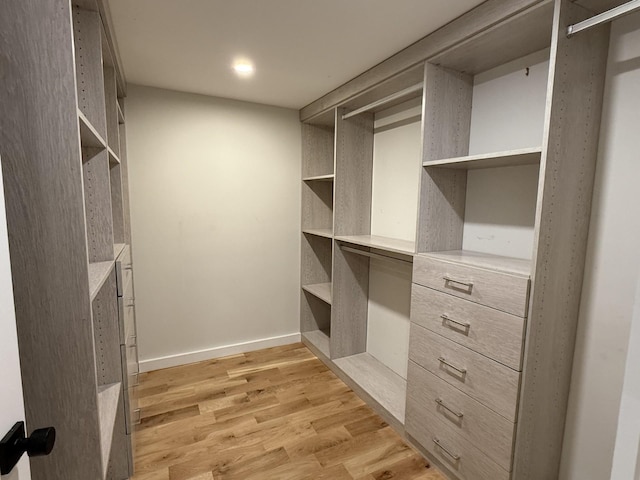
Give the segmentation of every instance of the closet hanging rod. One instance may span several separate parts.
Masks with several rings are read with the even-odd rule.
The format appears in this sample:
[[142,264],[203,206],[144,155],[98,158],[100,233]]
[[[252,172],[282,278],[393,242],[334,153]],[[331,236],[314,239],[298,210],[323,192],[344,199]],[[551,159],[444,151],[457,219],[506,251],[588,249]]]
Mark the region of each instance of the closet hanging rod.
[[384,260],[390,260],[403,262],[411,264],[414,262],[411,260],[407,260],[396,257],[376,253],[358,249],[346,246],[341,246],[340,248],[345,251],[358,254],[369,257]]
[[419,91],[423,89],[423,83],[419,83],[414,85],[400,91],[378,100],[352,111],[342,115],[343,120],[360,114],[361,113],[368,111],[380,106],[387,104],[403,97],[412,93]]
[[620,17],[634,12],[640,10],[640,0],[631,0],[631,1],[592,17],[588,19],[569,26],[567,28],[567,37],[570,37],[582,31],[604,23],[612,21]]

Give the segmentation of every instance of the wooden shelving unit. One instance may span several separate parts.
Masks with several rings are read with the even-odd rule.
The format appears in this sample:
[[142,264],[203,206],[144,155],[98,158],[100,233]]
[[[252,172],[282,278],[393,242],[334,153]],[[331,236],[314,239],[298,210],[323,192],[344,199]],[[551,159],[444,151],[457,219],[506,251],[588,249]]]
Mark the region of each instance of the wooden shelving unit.
[[432,167],[457,168],[465,170],[483,168],[495,168],[500,167],[539,164],[542,150],[539,146],[538,148],[526,148],[518,150],[475,155],[445,159],[427,161],[423,162],[423,166],[428,167]]
[[331,283],[321,283],[319,284],[303,285],[302,289],[308,292],[330,305],[331,303]]
[[340,235],[334,237],[336,241],[368,247],[378,250],[407,255],[413,255],[415,252],[415,246],[414,242],[386,237],[373,235]]
[[333,233],[332,229],[315,229],[307,228],[302,230],[302,233],[317,236],[331,239],[332,237],[333,239]]

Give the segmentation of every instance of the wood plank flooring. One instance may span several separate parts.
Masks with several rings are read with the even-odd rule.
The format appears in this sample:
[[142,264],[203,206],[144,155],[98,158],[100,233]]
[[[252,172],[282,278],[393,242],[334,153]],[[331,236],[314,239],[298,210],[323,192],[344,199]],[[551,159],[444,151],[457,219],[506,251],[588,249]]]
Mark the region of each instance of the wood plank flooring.
[[142,421],[137,430],[135,455],[136,473],[132,480],[389,480],[447,480],[444,476],[409,446],[376,414],[303,345],[299,343],[142,374],[138,388]]

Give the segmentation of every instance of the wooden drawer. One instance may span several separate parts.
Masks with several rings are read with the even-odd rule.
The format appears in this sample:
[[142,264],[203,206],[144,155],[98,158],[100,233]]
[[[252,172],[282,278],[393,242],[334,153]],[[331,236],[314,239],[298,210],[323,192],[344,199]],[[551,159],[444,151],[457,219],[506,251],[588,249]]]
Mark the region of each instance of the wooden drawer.
[[407,416],[410,409],[413,415],[417,418],[424,414],[428,414],[441,420],[450,426],[461,435],[506,470],[510,470],[511,465],[513,442],[515,431],[515,423],[509,421],[429,372],[410,360],[408,369],[407,386]]
[[424,256],[417,255],[414,259],[413,282],[462,298],[512,314],[523,317],[527,316],[529,281],[528,277],[448,262]]
[[125,287],[130,283],[132,275],[132,265],[130,247],[127,245],[116,260],[116,270],[117,290],[117,294],[120,298],[124,295]]
[[525,323],[524,319],[507,313],[461,299],[414,283],[412,287],[411,314],[411,320],[417,324],[427,328],[453,341],[485,355],[516,370],[521,370],[522,348]]
[[125,403],[126,433],[129,435],[133,433],[134,427],[140,423],[140,408],[138,407],[138,403],[136,395],[136,388],[137,387],[133,386],[128,388],[125,392]]
[[410,333],[409,358],[432,373],[470,396],[512,422],[516,421],[518,395],[520,373],[471,350],[455,343],[416,324],[412,323]]
[[121,354],[124,388],[128,388],[137,386],[138,382],[139,368],[137,347],[136,340],[136,336],[128,338],[128,344],[124,345],[121,345]]
[[135,312],[132,283],[130,280],[123,292],[123,296],[118,296],[119,320],[120,344],[122,345],[126,344],[127,338],[136,335],[135,320]]
[[445,465],[461,480],[506,480],[510,479],[510,473],[501,467],[448,425],[430,414],[419,413],[416,408],[409,408],[406,414],[406,432],[426,450]]

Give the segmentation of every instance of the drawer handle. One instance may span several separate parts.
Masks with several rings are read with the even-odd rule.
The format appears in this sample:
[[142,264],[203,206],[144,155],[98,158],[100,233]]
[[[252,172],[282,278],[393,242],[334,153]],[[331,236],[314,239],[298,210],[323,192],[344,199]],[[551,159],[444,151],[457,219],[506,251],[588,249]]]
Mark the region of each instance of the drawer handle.
[[467,371],[465,368],[461,368],[454,365],[446,360],[444,357],[440,356],[438,359],[439,362],[457,371],[462,375],[466,375]]
[[124,270],[132,270],[133,266],[132,268],[132,264],[127,264],[129,265],[125,265],[124,268],[123,266]]
[[467,289],[466,293],[471,294],[473,289],[474,284],[471,282],[467,282],[459,280],[457,280],[448,276],[444,276],[442,280],[445,280],[445,286],[449,283],[450,283],[463,286]]
[[441,398],[436,398],[435,402],[442,407],[454,415],[459,418],[461,418],[465,415],[461,412],[457,412],[452,409],[445,404],[442,400]]
[[129,309],[130,308],[135,306],[135,303],[133,299],[132,298],[131,302],[126,305]]
[[134,335],[130,336],[127,342],[127,346],[130,348],[132,348],[137,346],[137,335]]
[[461,327],[465,329],[470,329],[471,325],[467,322],[462,322],[449,317],[448,315],[442,313],[441,317],[444,321],[448,323],[452,323]]
[[139,372],[133,374],[134,380],[129,386],[130,387],[135,387],[139,385],[140,384],[139,379]]
[[138,408],[133,411],[133,415],[134,419],[132,423],[134,424],[132,425],[139,425],[141,422],[141,410]]
[[434,437],[433,438],[433,443],[440,449],[453,459],[456,462],[460,460],[460,455],[455,454],[451,452],[451,451],[442,445],[438,438]]

